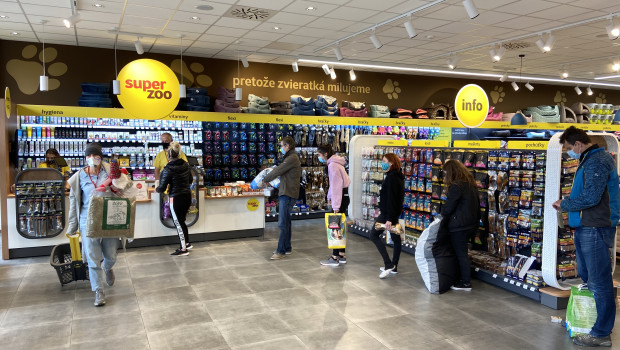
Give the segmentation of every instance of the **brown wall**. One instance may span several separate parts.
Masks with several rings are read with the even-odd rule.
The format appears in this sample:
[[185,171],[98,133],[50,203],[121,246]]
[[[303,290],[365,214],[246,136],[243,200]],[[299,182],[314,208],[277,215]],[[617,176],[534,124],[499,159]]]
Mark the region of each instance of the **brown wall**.
[[[291,94],[298,94],[309,97],[324,94],[334,96],[339,100],[364,101],[368,104],[377,104],[414,109],[426,106],[432,102],[453,104],[457,92],[464,84],[477,83],[487,91],[491,105],[496,105],[496,111],[513,112],[520,108],[538,105],[564,104],[569,106],[576,102],[590,102],[620,104],[620,91],[596,89],[594,95],[588,97],[585,92],[579,97],[571,86],[544,85],[533,83],[535,90],[531,92],[523,87],[517,92],[513,91],[509,82],[505,82],[380,73],[358,71],[356,82],[350,82],[347,70],[336,70],[338,78],[333,81],[319,67],[313,68],[300,66],[299,73],[293,73],[290,65],[250,63],[249,69],[240,68],[240,78],[254,80],[255,87],[243,85],[244,100],[241,104],[246,106],[248,93],[269,97],[271,101],[288,100]],[[0,78],[0,86],[10,86],[14,103],[76,106],[81,92],[80,82],[99,83],[114,80],[114,50],[108,49],[55,45],[47,45],[46,50],[46,65],[50,79],[50,92],[38,92],[38,78],[42,73],[40,44],[0,40],[0,63],[2,67]],[[237,61],[212,59],[184,56],[184,81],[187,86],[207,86],[210,96],[216,96],[218,86],[233,87],[233,81],[237,76]],[[159,54],[138,55],[132,51],[118,51],[117,57],[119,70],[130,61],[141,58],[151,58],[169,65],[176,72],[180,71],[179,56]],[[328,85],[334,83],[346,86],[350,84],[363,91],[349,94],[342,92],[328,91]],[[292,83],[301,83],[296,89],[292,87]],[[266,84],[274,87],[259,87]]]

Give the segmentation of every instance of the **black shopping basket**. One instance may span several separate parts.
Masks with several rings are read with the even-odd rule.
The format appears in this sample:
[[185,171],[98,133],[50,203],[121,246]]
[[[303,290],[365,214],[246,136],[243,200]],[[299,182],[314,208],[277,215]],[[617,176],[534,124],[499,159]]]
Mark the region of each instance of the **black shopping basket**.
[[[73,260],[73,256],[81,257],[79,253],[79,238],[75,239],[70,238],[71,243],[57,245],[53,248],[50,259],[50,264],[56,269],[61,285],[67,284],[73,281],[82,280],[89,280],[88,268],[86,263],[80,259]],[[72,251],[72,244],[75,246]],[[76,255],[76,248],[78,253]]]

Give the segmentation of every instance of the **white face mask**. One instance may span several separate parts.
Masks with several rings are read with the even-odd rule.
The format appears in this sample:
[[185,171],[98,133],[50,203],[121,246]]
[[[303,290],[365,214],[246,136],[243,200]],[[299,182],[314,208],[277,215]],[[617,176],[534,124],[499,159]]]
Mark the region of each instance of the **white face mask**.
[[95,167],[100,165],[101,161],[101,159],[99,158],[91,157],[86,159],[87,163],[90,167]]

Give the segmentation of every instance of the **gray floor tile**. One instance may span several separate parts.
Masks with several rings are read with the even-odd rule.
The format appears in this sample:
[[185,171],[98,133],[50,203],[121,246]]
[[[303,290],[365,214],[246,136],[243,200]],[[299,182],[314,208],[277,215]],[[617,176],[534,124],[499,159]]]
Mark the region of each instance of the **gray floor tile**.
[[217,281],[209,283],[194,285],[192,287],[200,300],[205,301],[227,298],[238,296],[253,294],[252,290],[241,280],[234,280],[230,281]]
[[298,337],[294,336],[287,337],[273,340],[269,340],[261,342],[244,345],[231,348],[234,350],[279,350],[277,349],[286,350],[301,350],[310,349],[304,345],[304,344]]
[[405,314],[405,312],[395,307],[383,300],[389,298],[389,294],[381,296],[372,296],[364,298],[360,298],[349,301],[342,301],[331,304],[333,308],[344,314],[348,319],[354,322],[360,322],[392,317]]
[[24,350],[41,349],[41,344],[45,344],[45,349],[69,349],[71,332],[71,323],[54,323],[28,327],[10,328],[0,328],[0,338],[4,349],[19,350]]
[[358,326],[385,345],[390,348],[406,347],[411,345],[412,341],[424,340],[426,342],[432,342],[444,339],[440,334],[428,329],[425,324],[416,321],[414,315],[405,315],[399,316],[372,320],[358,323]]
[[216,257],[207,255],[202,255],[199,251],[195,253],[196,248],[193,248],[191,254],[187,257],[176,259],[173,261],[177,264],[181,271],[202,270],[222,267],[224,264],[221,260]]
[[229,268],[217,268],[202,270],[197,270],[187,271],[183,272],[190,285],[197,285],[214,282],[215,281],[222,281],[237,280],[238,278],[236,274]]
[[488,324],[477,318],[455,308],[448,312],[437,312],[433,310],[420,311],[413,313],[417,321],[427,324],[429,328],[436,332],[441,334],[445,337],[450,339],[461,336],[476,333],[493,327],[493,325]]
[[550,350],[556,350],[576,348],[572,343],[567,331],[565,327],[560,324],[553,323],[548,319],[544,320],[542,319],[537,321],[533,321],[503,328],[502,330],[515,336],[523,339],[534,346]]
[[459,309],[487,323],[499,328],[512,326],[525,323],[530,323],[535,320],[542,319],[542,317],[523,308],[514,307],[509,305],[497,302],[489,302],[488,300],[484,302],[479,302],[469,303],[458,306]]
[[148,332],[149,343],[152,350],[185,349],[212,349],[217,350],[230,349],[221,333],[213,323],[202,323],[198,324],[185,325],[156,332]]
[[536,349],[548,349],[541,345],[532,345],[525,340],[526,335],[518,337],[499,329],[487,329],[476,333],[472,333],[464,336],[453,338],[451,339],[453,342],[466,349],[477,350],[494,350],[499,348],[509,350]]
[[273,312],[273,315],[283,321],[291,331],[296,333],[301,332],[318,332],[348,327],[349,321],[340,313],[326,304],[320,304],[303,308],[287,309]]
[[33,326],[43,324],[62,322],[63,323],[70,323],[73,318],[73,301],[67,301],[67,302],[48,304],[20,307],[15,307],[8,309],[0,326],[3,328],[8,328]]
[[14,295],[11,307],[15,307],[53,303],[69,301],[75,299],[76,283],[73,282],[62,287],[57,279],[56,282],[35,284],[21,284],[18,290]]
[[[135,291],[132,279],[117,279],[112,287],[108,286],[104,283],[104,289],[106,296],[118,295],[131,294],[135,294]],[[94,298],[94,293],[92,289],[91,285],[89,281],[79,281],[76,283],[75,298],[77,299],[90,298]]]
[[204,303],[206,306],[210,316],[215,320],[221,320],[238,317],[240,315],[244,315],[261,314],[268,310],[267,309],[262,300],[255,295],[246,295],[244,296],[238,296],[229,298],[206,301]]
[[277,339],[293,335],[288,329],[285,323],[268,313],[257,315],[253,315],[226,319],[221,321],[214,321],[221,332],[229,346],[234,347],[270,340]]
[[335,279],[323,283],[307,285],[304,287],[327,302],[333,302],[344,301],[371,296],[371,294],[365,291],[356,285],[344,279]]
[[139,294],[159,290],[166,289],[172,287],[189,287],[189,283],[186,278],[185,275],[179,272],[180,273],[175,273],[162,275],[143,277],[139,278],[135,278],[131,281],[136,294]]
[[418,349],[423,350],[461,350],[465,349],[448,339],[444,339],[436,341],[430,342],[425,342],[424,338],[418,338],[416,339],[410,339],[408,344],[402,347],[394,348],[396,350],[414,350]]
[[100,350],[116,350],[120,349],[125,350],[149,350],[150,348],[146,333],[139,334],[126,336],[122,338],[114,338],[102,339],[97,341],[81,342],[83,343],[72,342],[70,349],[73,350],[91,350],[95,349]]
[[153,332],[160,331],[177,327],[184,327],[195,324],[208,323],[212,321],[212,320],[206,308],[201,302],[197,302],[180,306],[178,305],[142,311],[142,315],[143,321],[147,332]]
[[308,331],[298,330],[296,334],[309,349],[344,349],[377,350],[389,349],[356,325],[349,322],[334,328],[330,328],[320,331]]
[[133,315],[141,315],[136,296],[133,294],[126,294],[114,295],[106,294],[106,305],[102,307],[94,307],[94,293],[91,292],[91,297],[76,299],[74,306],[74,320],[122,314]]
[[[22,278],[26,273],[29,267],[27,263],[23,265],[0,266],[0,280],[3,280],[13,278]],[[18,259],[16,260],[10,260],[13,261],[18,261],[23,259]]]
[[175,305],[184,305],[190,303],[200,301],[193,289],[186,287],[174,287],[157,291],[143,293],[138,295],[138,302],[141,310],[146,310],[151,309],[162,308]]
[[79,343],[99,341],[104,341],[110,339],[121,339],[127,336],[131,336],[145,333],[142,317],[138,314],[125,314],[117,312],[117,313],[95,317],[78,319],[74,320],[71,324],[71,342]]
[[253,292],[257,293],[269,291],[273,291],[292,288],[298,287],[299,285],[289,277],[278,271],[276,274],[264,276],[260,276],[248,278],[243,278],[243,283],[250,288]]
[[186,258],[184,257],[168,257],[168,261],[155,262],[146,264],[137,264],[129,266],[130,270],[131,277],[134,278],[151,277],[161,275],[177,273],[180,274],[182,273],[177,264],[170,259],[177,258]]
[[17,291],[22,279],[21,277],[11,278],[4,278],[0,277],[0,295],[7,293],[12,293]]
[[304,288],[299,287],[297,288],[289,289],[259,293],[256,295],[272,310],[280,310],[284,309],[305,307],[324,303],[321,299]]

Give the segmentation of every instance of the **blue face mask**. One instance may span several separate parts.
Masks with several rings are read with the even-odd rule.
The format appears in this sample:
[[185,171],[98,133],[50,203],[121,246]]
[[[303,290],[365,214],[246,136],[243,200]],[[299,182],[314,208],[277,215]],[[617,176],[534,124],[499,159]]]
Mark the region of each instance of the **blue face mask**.
[[280,151],[282,155],[285,155],[286,153],[287,152],[283,149],[285,148],[280,148]]
[[383,171],[387,171],[389,168],[389,163],[386,163],[382,162],[381,165]]
[[581,155],[581,153],[577,153],[572,150],[569,150],[567,153],[571,158],[579,160]]
[[318,157],[319,162],[321,163],[325,163],[326,161],[324,158],[320,157]]

